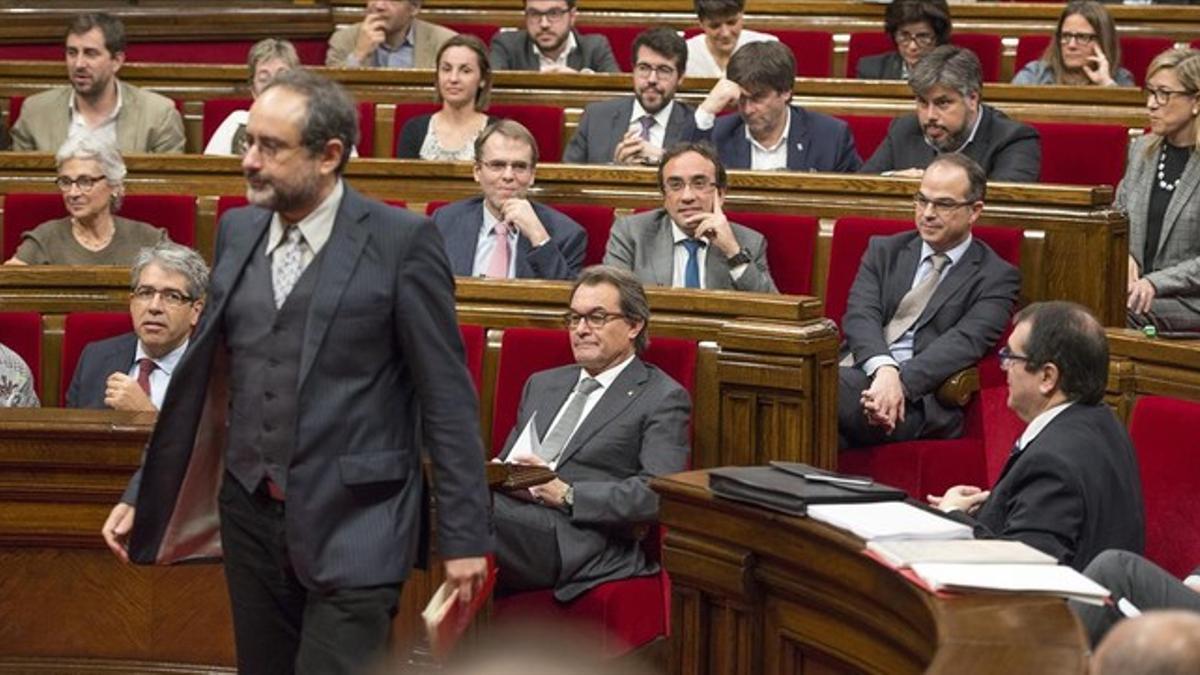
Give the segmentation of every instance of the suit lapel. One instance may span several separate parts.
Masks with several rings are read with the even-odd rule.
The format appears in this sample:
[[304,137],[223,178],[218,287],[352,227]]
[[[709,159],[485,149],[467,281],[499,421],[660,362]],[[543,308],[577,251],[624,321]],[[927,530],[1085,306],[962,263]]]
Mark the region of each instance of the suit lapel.
[[726,165],[730,168],[744,168],[749,169],[751,166],[751,148],[749,140],[745,137],[745,126],[744,121],[739,118],[738,122],[734,126],[732,136],[728,141],[732,147],[732,160]]
[[732,277],[730,273],[728,264],[722,260],[723,254],[719,249],[710,243],[706,243],[705,249],[706,253],[705,260],[705,288],[710,289],[725,289],[732,288]]
[[[666,128],[664,132],[664,138],[663,147],[668,148],[684,139],[684,133],[689,127],[688,123],[694,114],[687,106],[680,101],[676,100],[674,105]],[[632,113],[632,102],[630,105],[630,116]]]
[[614,156],[616,149],[624,134],[631,126],[631,118],[633,113],[634,99],[630,97],[621,101],[620,105],[614,107],[612,116],[608,121],[608,133],[604,150],[608,162]]
[[[200,322],[200,330],[196,336],[197,341],[209,333],[220,328],[221,322],[218,318],[223,316],[225,305],[251,257],[257,251],[262,252],[265,240],[265,236],[272,218],[272,213],[268,211],[258,211],[256,220],[243,224],[239,223],[230,227],[235,231],[228,236],[246,239],[245,243],[232,243],[226,248],[229,252],[220,252],[223,256],[214,269],[210,286],[214,292],[210,294],[213,304],[205,309]],[[206,320],[210,316],[215,318]]]
[[137,130],[140,126],[140,118],[141,112],[128,86],[122,82],[118,81],[120,91],[122,99],[120,112],[117,119],[117,144],[119,148],[141,148],[137,138]]
[[933,317],[941,306],[955,293],[963,288],[960,281],[974,275],[979,266],[982,253],[977,238],[972,243],[964,253],[959,262],[951,267],[946,276],[938,285],[932,297],[913,327],[914,331],[919,329]]
[[320,282],[316,285],[309,307],[301,356],[298,389],[302,387],[346,287],[358,263],[362,250],[369,238],[369,234],[359,223],[368,216],[368,210],[364,199],[349,186],[345,186],[345,192],[336,217],[331,235],[323,250],[324,260],[320,262]]
[[127,334],[118,347],[109,353],[106,360],[104,373],[109,374],[116,372],[120,372],[126,374],[130,371],[136,356],[137,342],[136,334]]
[[811,169],[811,164],[806,159],[810,145],[809,131],[806,121],[806,116],[794,106],[789,105],[791,120],[787,141],[787,164],[789,169],[798,171]]
[[914,236],[910,242],[901,250],[897,257],[895,276],[896,281],[887,289],[886,316],[885,324],[892,319],[902,298],[911,290],[913,279],[920,260],[922,241],[919,236]]
[[1183,210],[1184,206],[1200,184],[1200,162],[1196,158],[1196,153],[1189,153],[1189,158],[1179,184],[1173,192],[1164,215],[1162,230],[1157,246],[1156,255],[1160,254]]
[[483,222],[483,199],[476,197],[468,204],[463,217],[448,225],[451,235],[445,238],[445,243],[453,271],[461,276],[469,276],[473,273],[475,252],[478,244],[479,232]]
[[615,380],[611,386],[605,389],[601,398],[575,431],[557,461],[556,468],[560,469],[595,433],[607,425],[637,399],[642,387],[648,378],[648,370],[639,358],[634,358]]
[[571,31],[575,38],[577,47],[568,54],[567,61],[567,66],[577,71],[584,67],[584,60],[582,36],[576,31]]
[[653,279],[657,285],[670,287],[673,283],[674,260],[675,260],[674,242],[672,234],[672,222],[669,215],[664,209],[660,211],[659,216],[656,220],[657,226],[653,234],[654,240],[654,247],[653,254],[649,256],[653,271]]
[[549,432],[551,424],[573,390],[579,379],[579,367],[562,369],[553,380],[547,383],[541,390],[535,411],[537,415],[536,428],[539,439],[544,439]]

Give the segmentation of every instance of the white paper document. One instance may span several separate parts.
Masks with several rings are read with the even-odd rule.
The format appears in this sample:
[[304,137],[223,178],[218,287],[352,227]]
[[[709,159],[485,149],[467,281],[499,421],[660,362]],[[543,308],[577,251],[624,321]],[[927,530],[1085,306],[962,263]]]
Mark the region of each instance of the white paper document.
[[995,539],[960,539],[953,540],[868,541],[867,549],[896,568],[905,568],[917,563],[993,564],[998,563],[1023,564],[1058,564],[1055,558],[1020,541]]
[[508,463],[531,464],[546,464],[540,457],[541,447],[537,432],[536,421],[537,411],[531,415],[527,424],[521,432],[505,460]]
[[913,572],[935,590],[988,591],[1047,594],[1099,605],[1110,595],[1107,589],[1070,567],[1062,565],[917,563],[911,566]]
[[814,504],[808,506],[808,517],[849,531],[865,540],[958,539],[973,539],[973,530],[965,524],[934,514],[901,501],[840,504]]

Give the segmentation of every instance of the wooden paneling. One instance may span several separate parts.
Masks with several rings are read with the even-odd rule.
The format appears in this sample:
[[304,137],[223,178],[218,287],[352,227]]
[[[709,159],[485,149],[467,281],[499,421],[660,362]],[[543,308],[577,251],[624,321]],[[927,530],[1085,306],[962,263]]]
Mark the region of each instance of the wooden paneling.
[[1107,400],[1117,411],[1119,416],[1127,422],[1134,402],[1140,395],[1159,395],[1200,402],[1200,339],[1186,339],[1147,338],[1141,331],[1129,329],[1109,329],[1110,365]]

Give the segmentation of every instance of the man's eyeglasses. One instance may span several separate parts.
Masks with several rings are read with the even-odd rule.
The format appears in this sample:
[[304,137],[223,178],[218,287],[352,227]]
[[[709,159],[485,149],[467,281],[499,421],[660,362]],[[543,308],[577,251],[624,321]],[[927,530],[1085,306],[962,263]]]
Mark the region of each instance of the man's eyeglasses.
[[913,196],[914,205],[919,210],[923,212],[927,207],[932,206],[934,211],[938,216],[945,217],[952,213],[955,209],[959,208],[972,206],[975,202],[971,201],[957,201],[946,199],[931,200],[919,192]]
[[1153,98],[1156,104],[1161,106],[1168,104],[1172,95],[1193,96],[1197,95],[1195,91],[1185,90],[1173,90],[1162,88],[1154,88],[1147,86],[1143,86],[1143,94],[1148,98]]
[[159,289],[149,286],[139,286],[132,291],[131,297],[138,302],[147,303],[151,302],[155,296],[160,297],[165,305],[176,308],[193,303],[196,299],[175,289]]
[[920,47],[928,47],[934,44],[936,37],[933,33],[910,33],[906,31],[898,31],[894,36],[897,44],[903,44],[914,43]]
[[1020,362],[1031,363],[1030,357],[1024,355],[1016,354],[1006,346],[999,349],[998,354],[1001,368],[1007,368],[1016,362]]
[[602,309],[598,309],[586,314],[580,314],[573,311],[567,311],[562,316],[564,324],[568,330],[572,330],[576,328],[581,321],[585,321],[590,328],[594,330],[601,330],[608,322],[626,317],[621,313],[610,313]]
[[104,175],[90,176],[85,175],[74,178],[66,176],[58,176],[55,183],[62,193],[69,192],[73,186],[77,186],[82,193],[90,193],[99,181],[107,179]]
[[550,10],[541,11],[530,9],[526,9],[524,13],[527,20],[532,22],[539,23],[544,19],[552,23],[560,22],[572,11],[568,8],[555,8]]
[[500,160],[480,161],[480,166],[494,173],[501,174],[507,169],[511,169],[514,174],[522,175],[527,173],[532,169],[532,165],[528,162],[520,161],[508,162]]
[[634,72],[638,77],[645,78],[649,78],[652,74],[656,74],[659,79],[667,79],[673,77],[677,72],[675,68],[665,65],[655,66],[645,63],[639,63],[635,65]]
[[678,193],[689,187],[696,193],[706,193],[716,188],[716,182],[706,176],[695,176],[688,180],[677,177],[667,178],[664,182],[665,191],[672,193]]
[[1097,36],[1095,33],[1063,32],[1059,34],[1059,42],[1064,45],[1068,44],[1073,40],[1081,46],[1089,46],[1096,40]]

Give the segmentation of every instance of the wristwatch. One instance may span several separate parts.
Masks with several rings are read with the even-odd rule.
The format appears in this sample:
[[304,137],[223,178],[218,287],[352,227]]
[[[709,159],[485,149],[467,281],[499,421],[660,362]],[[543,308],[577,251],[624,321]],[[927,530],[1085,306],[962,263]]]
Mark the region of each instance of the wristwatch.
[[562,501],[569,514],[573,511],[574,501],[574,489],[573,485],[568,485],[565,491],[564,490]]
[[751,254],[748,248],[742,247],[736,254],[726,259],[730,267],[736,267],[741,265],[750,263],[752,260]]

